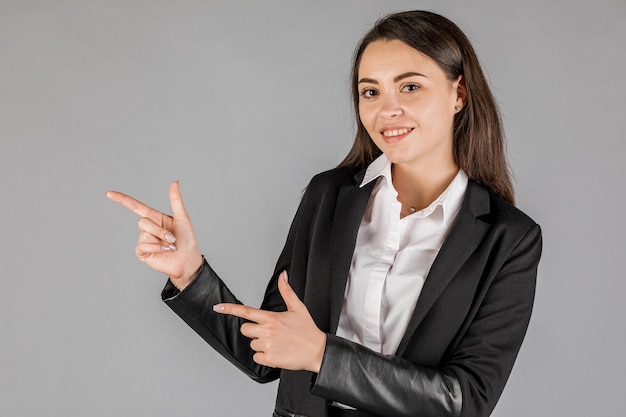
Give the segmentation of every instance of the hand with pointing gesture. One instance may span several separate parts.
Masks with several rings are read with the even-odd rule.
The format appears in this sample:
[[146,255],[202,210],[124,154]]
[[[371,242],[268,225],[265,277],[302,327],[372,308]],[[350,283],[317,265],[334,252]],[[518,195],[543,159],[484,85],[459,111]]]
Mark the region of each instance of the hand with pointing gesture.
[[180,290],[184,289],[192,279],[202,264],[202,256],[197,247],[197,242],[192,225],[181,196],[178,181],[172,183],[169,189],[169,197],[173,216],[166,215],[121,192],[109,191],[105,194],[108,198],[118,203],[140,216],[138,224],[140,231],[138,243],[135,250],[136,257],[157,271],[168,275],[176,287]]
[[305,306],[287,282],[287,272],[282,272],[278,280],[278,289],[287,307],[287,311],[281,312],[276,312],[261,310],[238,304],[218,304],[214,306],[214,311],[223,314],[227,314],[249,320],[241,326],[240,330],[243,335],[252,339],[250,346],[256,352],[253,358],[256,363],[272,367],[293,370],[306,370],[318,373],[321,365],[326,343],[326,334],[317,327]]

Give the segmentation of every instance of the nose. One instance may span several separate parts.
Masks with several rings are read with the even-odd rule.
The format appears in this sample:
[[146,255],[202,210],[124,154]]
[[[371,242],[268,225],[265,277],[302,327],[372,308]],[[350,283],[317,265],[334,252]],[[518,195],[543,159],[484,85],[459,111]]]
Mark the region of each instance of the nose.
[[386,119],[397,117],[403,113],[402,107],[398,97],[394,94],[388,94],[381,96],[380,105],[380,116]]

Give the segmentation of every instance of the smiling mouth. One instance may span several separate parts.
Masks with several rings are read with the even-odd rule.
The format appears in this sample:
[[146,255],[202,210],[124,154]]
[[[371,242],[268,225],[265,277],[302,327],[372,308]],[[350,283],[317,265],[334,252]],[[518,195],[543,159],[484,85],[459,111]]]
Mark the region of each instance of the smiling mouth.
[[381,132],[384,137],[389,138],[400,136],[404,135],[412,131],[415,128],[401,128],[403,129],[386,130]]

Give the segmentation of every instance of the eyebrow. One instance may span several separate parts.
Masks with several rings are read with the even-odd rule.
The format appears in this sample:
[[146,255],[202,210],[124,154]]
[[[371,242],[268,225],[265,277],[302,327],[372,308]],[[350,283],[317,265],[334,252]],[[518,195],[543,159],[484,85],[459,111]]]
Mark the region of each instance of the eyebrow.
[[[417,72],[407,72],[398,75],[392,79],[395,83],[406,78],[413,77],[413,76],[426,77],[425,75]],[[374,79],[368,78],[363,78],[358,81],[358,84],[363,83],[379,84],[378,83],[378,81]]]

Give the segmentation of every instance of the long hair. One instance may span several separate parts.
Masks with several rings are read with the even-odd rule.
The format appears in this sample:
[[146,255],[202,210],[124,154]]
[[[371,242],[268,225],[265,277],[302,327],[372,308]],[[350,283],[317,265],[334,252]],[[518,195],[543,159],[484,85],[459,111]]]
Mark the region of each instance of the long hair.
[[382,153],[374,143],[361,122],[359,112],[358,71],[363,52],[370,43],[379,40],[400,40],[435,61],[452,82],[462,75],[468,95],[463,109],[455,115],[453,133],[453,150],[456,163],[469,177],[509,203],[514,204],[514,193],[506,155],[505,143],[500,114],[475,52],[468,39],[458,26],[443,16],[428,11],[408,11],[389,15],[380,19],[361,41],[354,54],[351,78],[351,91],[357,127],[353,146],[339,166],[365,167]]

